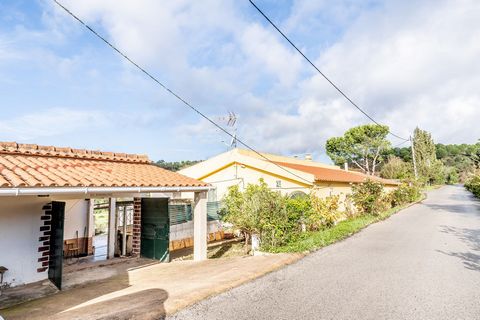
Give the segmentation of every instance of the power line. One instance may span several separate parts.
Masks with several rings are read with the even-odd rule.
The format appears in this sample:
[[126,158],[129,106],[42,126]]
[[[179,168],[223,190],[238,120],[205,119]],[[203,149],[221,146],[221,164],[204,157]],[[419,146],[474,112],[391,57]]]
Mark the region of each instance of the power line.
[[410,141],[411,140],[406,140],[393,146],[392,148],[396,148],[401,146]]
[[[369,119],[377,125],[382,125],[379,123],[365,111],[361,108],[345,93],[331,80],[295,45],[272,21],[252,0],[248,0],[266,20],[270,23],[297,52],[301,54],[306,61],[325,79],[344,97],[357,109]],[[397,138],[407,141],[410,140],[404,138],[389,131],[389,134]]]
[[213,125],[232,138],[244,146],[248,149],[267,161],[273,164],[284,171],[310,184],[313,183],[312,182],[302,177],[271,160],[261,153],[257,151],[252,147],[247,144],[241,140],[235,135],[233,135],[202,112],[188,102],[178,94],[165,85],[161,82],[149,72],[142,67],[130,58],[106,39],[68,9],[56,0],[53,0],[55,3],[71,16],[85,27],[97,37],[119,54],[157,84],[180,101],[186,106],[192,110]]

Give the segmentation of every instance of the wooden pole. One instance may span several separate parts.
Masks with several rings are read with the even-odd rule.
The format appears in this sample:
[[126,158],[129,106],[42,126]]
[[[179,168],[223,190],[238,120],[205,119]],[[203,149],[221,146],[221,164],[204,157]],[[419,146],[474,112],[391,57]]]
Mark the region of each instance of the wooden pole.
[[414,171],[415,180],[418,180],[418,174],[415,155],[414,143],[412,137],[413,136],[410,136],[411,148],[412,156]]

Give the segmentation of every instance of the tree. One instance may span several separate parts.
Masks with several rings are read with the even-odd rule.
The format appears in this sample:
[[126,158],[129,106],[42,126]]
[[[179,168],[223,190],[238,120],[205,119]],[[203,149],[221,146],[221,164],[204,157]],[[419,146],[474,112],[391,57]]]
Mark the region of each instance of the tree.
[[381,173],[381,177],[388,179],[405,179],[412,178],[413,174],[413,169],[411,164],[406,162],[400,158],[394,155],[390,155],[387,162],[382,166]]
[[415,155],[414,154],[417,167],[417,171],[420,179],[425,182],[432,183],[432,180],[439,181],[439,172],[437,171],[441,169],[442,173],[444,168],[440,168],[440,163],[437,161],[435,144],[431,136],[431,134],[424,130],[422,130],[417,127],[414,131],[413,140],[413,144]]
[[381,125],[370,124],[355,127],[346,131],[342,137],[334,137],[327,140],[326,145],[326,149],[327,153],[334,163],[341,166],[346,163],[361,170],[367,174],[374,175],[376,172],[380,163],[384,162],[384,152],[390,148],[390,143],[386,138],[390,127]]
[[456,168],[454,167],[447,167],[445,171],[446,183],[452,185],[458,183],[460,180],[460,178]]
[[284,244],[295,234],[295,230],[298,230],[298,221],[290,217],[287,209],[286,200],[279,192],[272,191],[264,181],[261,179],[258,185],[248,184],[245,191],[241,192],[237,186],[230,187],[229,191],[223,200],[223,208],[221,214],[223,221],[230,223],[244,234],[245,238],[245,247],[248,251],[248,244],[253,234],[259,235],[262,248],[266,248],[278,246]]
[[187,167],[191,166],[202,161],[198,160],[189,161],[191,160],[189,160],[173,162],[167,162],[164,160],[160,160],[155,163],[155,165],[156,165],[167,170],[173,171],[175,172]]

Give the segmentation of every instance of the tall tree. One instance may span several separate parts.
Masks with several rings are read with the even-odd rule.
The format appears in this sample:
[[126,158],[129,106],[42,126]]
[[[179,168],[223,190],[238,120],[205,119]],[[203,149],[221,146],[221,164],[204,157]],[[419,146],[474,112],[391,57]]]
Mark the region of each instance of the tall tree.
[[417,127],[414,132],[413,140],[413,144],[419,177],[422,180],[426,183],[435,184],[441,184],[445,183],[446,177],[446,171],[445,167],[441,161],[437,159],[436,147],[434,142],[430,133]]
[[406,162],[400,158],[394,155],[390,155],[387,162],[382,166],[381,173],[381,177],[389,179],[403,179],[412,178],[413,174],[413,168],[411,163]]
[[426,177],[430,174],[430,170],[434,164],[437,159],[436,156],[436,149],[435,144],[431,136],[431,134],[424,130],[422,130],[417,127],[414,131],[413,139],[413,143],[415,155],[418,171],[420,176]]
[[355,127],[346,131],[342,137],[334,137],[327,140],[326,145],[326,149],[327,153],[334,163],[338,165],[343,165],[346,163],[361,170],[367,174],[374,175],[376,172],[380,163],[384,161],[385,151],[391,148],[390,143],[386,138],[390,127],[381,125],[370,124]]

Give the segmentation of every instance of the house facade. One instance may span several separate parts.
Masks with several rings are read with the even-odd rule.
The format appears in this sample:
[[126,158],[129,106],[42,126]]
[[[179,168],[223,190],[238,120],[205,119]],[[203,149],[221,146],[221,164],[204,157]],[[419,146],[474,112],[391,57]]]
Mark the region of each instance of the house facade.
[[[0,142],[0,250],[0,266],[6,268],[3,279],[4,284],[15,286],[49,279],[60,289],[64,260],[68,256],[90,256],[102,248],[95,248],[95,211],[101,210],[106,218],[105,258],[112,259],[116,256],[144,257],[162,261],[169,261],[169,254],[175,241],[183,241],[194,247],[194,260],[202,260],[207,258],[207,239],[210,233],[215,234],[218,230],[207,221],[207,193],[210,187],[207,183],[162,169],[152,164],[147,156],[12,143]],[[194,194],[189,204],[180,201],[183,192]]]
[[210,184],[213,188],[209,194],[209,199],[220,201],[228,191],[228,187],[238,185],[242,191],[249,184],[257,184],[261,178],[272,190],[276,190],[285,195],[309,194],[312,190],[320,197],[325,197],[333,195],[344,197],[351,192],[351,184],[360,183],[370,179],[382,182],[387,190],[395,188],[398,182],[356,172],[344,170],[337,166],[329,165],[306,159],[293,158],[270,154],[260,154],[247,150],[237,148],[209,159],[179,171],[179,173]]

